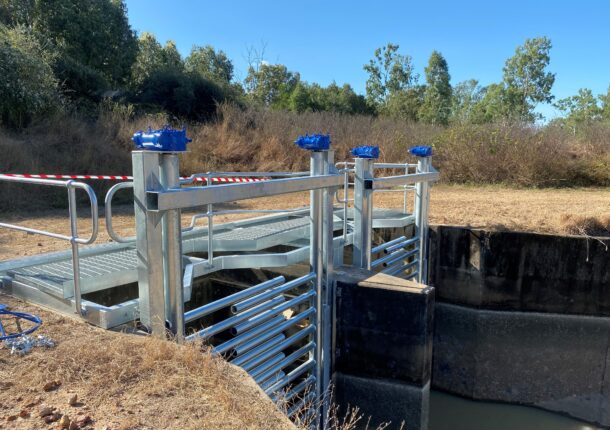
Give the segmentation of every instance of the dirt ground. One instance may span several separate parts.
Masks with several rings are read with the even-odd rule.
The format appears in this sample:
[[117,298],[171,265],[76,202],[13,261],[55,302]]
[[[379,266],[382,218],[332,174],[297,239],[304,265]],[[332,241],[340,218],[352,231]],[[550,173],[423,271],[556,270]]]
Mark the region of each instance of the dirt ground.
[[[17,310],[34,313],[43,319],[43,326],[35,333],[50,336],[57,344],[53,349],[34,348],[30,354],[23,356],[11,355],[9,349],[0,342],[0,429],[59,429],[59,423],[46,424],[40,412],[46,407],[69,419],[82,425],[65,428],[83,428],[99,430],[158,429],[295,429],[244,371],[206,353],[202,353],[200,345],[183,346],[151,338],[106,331],[0,294],[0,301]],[[45,392],[45,385],[56,381],[61,385]],[[3,321],[8,329],[12,323],[3,317]],[[76,395],[76,401],[70,406],[70,398]]]
[[[581,234],[580,224],[599,219],[602,225],[596,228],[595,235],[610,236],[610,188],[538,189],[514,189],[498,186],[480,187],[439,185],[432,188],[429,219],[432,224],[461,225],[481,228],[561,234]],[[0,228],[0,260],[68,248],[68,244],[64,241]],[[5,222],[16,223],[35,228],[68,233],[69,225],[65,209],[44,212],[11,214],[1,214],[0,219]],[[308,204],[307,194],[293,194],[264,199],[243,201],[215,209],[276,209],[302,206]],[[113,217],[113,224],[116,231],[125,236],[134,235],[133,209],[129,207],[119,207]],[[403,204],[402,193],[383,193],[375,196],[375,206],[401,208]],[[102,214],[100,212],[100,224],[97,244],[110,241]],[[90,230],[86,213],[82,211],[79,223],[79,230],[84,238]],[[241,217],[234,215],[220,215],[214,218],[215,224]],[[184,213],[183,226],[190,223],[190,214]],[[205,219],[198,222],[205,224]]]

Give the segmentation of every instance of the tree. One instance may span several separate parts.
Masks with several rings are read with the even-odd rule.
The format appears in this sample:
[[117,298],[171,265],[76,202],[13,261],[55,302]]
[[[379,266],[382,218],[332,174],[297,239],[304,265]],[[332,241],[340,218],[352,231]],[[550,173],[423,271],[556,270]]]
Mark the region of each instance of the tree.
[[598,99],[595,97],[590,89],[583,88],[579,90],[577,95],[558,100],[555,106],[566,115],[565,122],[575,127],[601,119],[602,115],[603,109],[598,106]]
[[288,108],[290,103],[290,96],[300,80],[300,76],[298,73],[290,72],[285,65],[279,64],[271,64],[263,63],[258,66],[258,70],[252,66],[249,67],[248,74],[245,80],[245,86],[247,94],[252,101],[269,107],[284,108]]
[[473,105],[470,116],[470,122],[477,124],[487,123],[510,120],[512,117],[511,106],[507,99],[507,94],[505,86],[501,83],[495,83],[487,86],[481,91],[482,97],[480,101]]
[[9,29],[0,25],[0,124],[15,128],[27,125],[29,121],[59,108],[61,104],[61,99],[58,89],[58,83],[53,73],[52,64],[54,60],[53,55],[43,49],[29,30],[21,26]]
[[384,106],[380,107],[380,113],[395,118],[411,122],[417,122],[423,101],[425,89],[425,86],[421,85],[417,85],[394,93],[389,96]]
[[452,90],[452,104],[450,122],[463,123],[472,122],[474,108],[483,99],[485,92],[483,88],[479,84],[474,78],[466,81],[458,83]]
[[131,86],[136,90],[151,76],[155,73],[161,71],[173,71],[180,72],[184,69],[181,57],[173,41],[168,41],[165,46],[161,46],[152,33],[143,32],[138,41],[138,54],[131,71]]
[[129,79],[131,67],[137,55],[137,40],[127,20],[127,10],[123,0],[35,0],[32,15],[32,28],[41,41],[47,43],[51,42],[62,56],[70,57],[73,61],[98,71],[112,84],[125,84]]
[[603,120],[610,120],[610,85],[607,90],[606,94],[599,95],[598,98],[600,100],[601,106],[600,105],[601,116]]
[[451,111],[451,97],[452,91],[450,83],[450,77],[447,63],[443,56],[437,51],[433,51],[430,57],[428,65],[425,69],[425,73],[427,85],[424,93],[423,102],[419,112],[419,117],[422,121],[433,124],[447,125]]
[[507,60],[503,69],[503,80],[506,92],[505,97],[512,119],[531,121],[536,118],[532,111],[540,102],[550,103],[553,98],[551,91],[555,78],[555,74],[545,71],[551,59],[549,53],[552,46],[550,39],[542,37],[525,40],[524,46],[518,46],[513,57]]
[[232,62],[222,50],[216,51],[212,46],[208,45],[203,47],[199,46],[194,46],[185,61],[185,66],[187,71],[198,74],[207,79],[223,85],[231,82],[233,78],[234,67]]
[[382,106],[387,102],[389,97],[401,91],[411,88],[418,80],[418,76],[414,73],[414,69],[411,56],[398,54],[399,45],[388,43],[385,47],[376,49],[374,53],[374,58],[367,64],[363,66],[365,71],[369,74],[366,84],[366,89],[367,99],[371,105],[377,107]]

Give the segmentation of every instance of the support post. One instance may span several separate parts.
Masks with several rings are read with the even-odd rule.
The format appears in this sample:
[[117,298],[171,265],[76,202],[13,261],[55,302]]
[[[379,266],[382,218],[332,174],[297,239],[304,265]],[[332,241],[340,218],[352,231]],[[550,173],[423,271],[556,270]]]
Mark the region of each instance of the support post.
[[[324,323],[323,319],[324,307],[324,257],[323,249],[324,237],[324,227],[323,220],[324,216],[323,193],[322,189],[318,189],[310,191],[310,198],[311,202],[310,207],[311,226],[310,241],[310,259],[311,271],[316,274],[315,282],[316,298],[315,306],[316,310],[316,341],[315,355],[316,365],[315,369],[316,383],[316,398],[321,400],[323,393],[323,370],[322,365],[324,356],[322,352],[324,343],[323,330]],[[310,159],[310,175],[315,176],[322,175],[324,171],[324,163],[325,153],[322,151],[312,151]]]
[[[169,328],[176,340],[181,341],[184,337],[184,303],[182,255],[181,216],[181,211],[177,209],[167,211],[162,221],[163,236],[164,270],[164,284],[166,317],[169,323]],[[178,155],[174,153],[162,153],[161,158],[161,173],[160,177],[163,188],[180,188]]]
[[156,337],[166,337],[166,309],[165,304],[162,242],[163,244],[162,223],[163,213],[155,213],[146,209],[146,191],[158,191],[162,189],[160,174],[161,153],[153,151],[132,151],[134,194],[134,207],[137,230],[136,237],[138,268],[139,309],[140,323]]
[[357,267],[367,269],[371,269],[372,215],[373,213],[372,190],[365,187],[365,181],[368,179],[373,179],[373,167],[374,159],[366,158],[355,158],[355,165],[354,206],[354,232],[353,255],[352,264]]
[[[427,284],[428,264],[428,256],[427,252],[428,244],[428,221],[429,191],[430,187],[428,182],[420,182],[416,184],[415,211],[415,223],[416,231],[420,239],[418,259],[419,262],[417,278],[419,283]],[[417,157],[417,173],[426,173],[430,171],[431,161],[431,156]]]

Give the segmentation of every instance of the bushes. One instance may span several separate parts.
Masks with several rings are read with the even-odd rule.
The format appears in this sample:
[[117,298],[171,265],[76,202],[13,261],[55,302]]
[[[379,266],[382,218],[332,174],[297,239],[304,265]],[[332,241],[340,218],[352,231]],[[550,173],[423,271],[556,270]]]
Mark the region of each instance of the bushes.
[[32,119],[49,113],[58,109],[61,105],[58,89],[58,84],[54,76],[51,65],[53,60],[52,55],[42,49],[36,39],[23,27],[8,29],[0,25],[0,125],[10,128],[17,128],[28,124]]

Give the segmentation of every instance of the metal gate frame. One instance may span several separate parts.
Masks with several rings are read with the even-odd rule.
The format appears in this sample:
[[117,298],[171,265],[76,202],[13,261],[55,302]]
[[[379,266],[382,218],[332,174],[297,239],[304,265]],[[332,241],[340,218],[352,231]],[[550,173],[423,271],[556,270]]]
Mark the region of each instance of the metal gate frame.
[[[272,398],[278,399],[281,391],[298,378],[309,373],[290,391],[280,396],[293,400],[310,384],[316,388],[305,397],[293,402],[289,414],[297,411],[298,403],[313,402],[317,422],[323,416],[331,374],[332,347],[333,272],[333,199],[338,187],[343,185],[343,176],[334,171],[332,150],[312,151],[310,176],[268,180],[261,182],[180,188],[178,154],[155,151],[136,151],[132,152],[134,199],[137,234],[140,321],[154,336],[166,338],[168,330],[179,340],[209,337],[230,328],[237,337],[214,347],[216,354],[229,354],[229,359],[248,370]],[[246,289],[188,312],[184,313],[180,210],[206,206],[210,215],[214,204],[292,193],[310,190],[310,274],[286,283],[282,276]],[[229,308],[232,315],[193,334],[185,333],[185,323],[225,308]],[[309,301],[311,306],[288,320],[282,316],[281,311]],[[307,337],[310,341],[287,357],[281,349]],[[309,287],[287,302],[282,293],[303,286]],[[282,370],[305,354],[309,354],[309,359],[287,373]],[[306,319],[310,322],[296,333],[288,337],[284,330],[295,327]],[[213,228],[209,225],[208,241],[211,253]],[[211,257],[205,264],[214,265]]]

